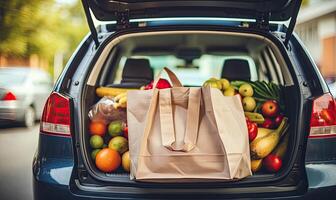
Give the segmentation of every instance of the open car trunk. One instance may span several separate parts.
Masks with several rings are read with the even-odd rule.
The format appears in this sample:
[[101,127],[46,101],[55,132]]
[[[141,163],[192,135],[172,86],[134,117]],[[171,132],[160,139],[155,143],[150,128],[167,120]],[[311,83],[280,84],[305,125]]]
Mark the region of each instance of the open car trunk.
[[[298,131],[302,128],[298,121],[300,113],[300,93],[298,87],[294,85],[295,79],[291,64],[284,52],[284,47],[270,34],[243,33],[214,31],[199,31],[193,30],[171,31],[160,31],[131,33],[111,37],[108,43],[103,47],[97,60],[92,64],[92,68],[87,75],[87,82],[82,92],[81,106],[82,104],[81,117],[82,131],[79,136],[80,144],[77,153],[79,158],[78,171],[78,179],[81,185],[98,186],[111,186],[115,185],[129,187],[163,188],[217,188],[244,187],[251,188],[250,193],[260,192],[266,194],[264,190],[253,191],[253,187],[272,186],[271,192],[295,191],[302,190],[305,177],[304,171],[301,171],[302,158],[298,150],[302,136]],[[283,165],[279,171],[274,173],[261,170],[249,177],[236,181],[210,182],[205,184],[199,183],[167,183],[163,184],[153,183],[143,183],[130,180],[129,173],[125,172],[121,167],[113,173],[104,173],[98,170],[91,156],[92,149],[89,142],[90,134],[88,129],[90,121],[88,113],[94,104],[98,102],[100,98],[96,94],[96,89],[101,86],[108,87],[123,87],[121,74],[127,58],[148,58],[155,75],[164,66],[170,67],[177,75],[183,84],[187,86],[201,86],[205,80],[212,77],[221,78],[223,64],[226,60],[235,59],[246,60],[249,66],[250,81],[260,81],[273,82],[281,86],[283,93],[283,102],[285,106],[283,113],[289,120],[289,144],[283,160]],[[276,189],[277,185],[286,189]],[[186,55],[180,55],[185,49]],[[197,56],[191,52],[197,52]]]

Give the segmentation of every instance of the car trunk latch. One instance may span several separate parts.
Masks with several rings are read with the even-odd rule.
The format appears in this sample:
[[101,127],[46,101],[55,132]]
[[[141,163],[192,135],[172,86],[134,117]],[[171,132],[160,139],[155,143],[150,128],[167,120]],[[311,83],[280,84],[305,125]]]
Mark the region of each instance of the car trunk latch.
[[129,18],[129,10],[127,9],[125,10],[120,12],[116,12],[115,14],[117,19],[116,29],[118,30],[125,29],[130,27]]
[[269,12],[262,12],[256,20],[257,29],[258,28],[262,30],[269,30],[269,24],[271,13]]

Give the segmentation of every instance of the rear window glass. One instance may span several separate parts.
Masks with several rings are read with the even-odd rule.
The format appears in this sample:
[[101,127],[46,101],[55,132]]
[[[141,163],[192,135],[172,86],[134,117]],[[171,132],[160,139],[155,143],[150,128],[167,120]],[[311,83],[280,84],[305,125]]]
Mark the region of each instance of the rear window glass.
[[[130,57],[122,57],[120,61],[116,72],[116,76],[113,83],[118,83],[121,81],[123,68],[127,59],[130,58],[143,58],[148,59],[153,70],[155,76],[161,71],[163,67],[167,67],[173,70],[174,72],[183,83],[184,85],[195,86],[199,86],[203,84],[209,77],[213,77],[220,78],[223,68],[223,64],[225,60],[232,59],[239,59],[246,60],[249,64],[251,75],[251,80],[258,80],[256,66],[253,59],[249,56],[230,56],[212,55],[206,54],[197,59],[194,59],[191,63],[187,63],[182,59],[177,58],[173,55],[147,56],[149,55],[143,56],[139,55]],[[162,78],[168,78],[164,73]]]
[[22,70],[12,69],[0,69],[0,85],[18,85],[23,83],[27,76],[27,72]]

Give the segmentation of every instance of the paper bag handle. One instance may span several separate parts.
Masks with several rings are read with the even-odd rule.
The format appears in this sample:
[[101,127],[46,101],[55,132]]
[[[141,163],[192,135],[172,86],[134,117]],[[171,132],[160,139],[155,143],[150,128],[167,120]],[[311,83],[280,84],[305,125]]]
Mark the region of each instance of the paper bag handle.
[[175,136],[176,132],[174,126],[173,114],[172,103],[171,90],[160,90],[159,106],[160,112],[160,118],[161,132],[162,144],[167,148],[174,151],[180,151],[187,152],[193,149],[196,145],[198,133],[200,107],[201,103],[201,90],[198,88],[189,88],[189,92],[187,114],[186,127],[183,145],[176,145],[176,140]]
[[156,88],[156,86],[161,77],[163,71],[165,71],[167,74],[172,84],[172,87],[181,87],[183,86],[177,77],[169,68],[165,67],[159,72],[159,73],[156,77],[153,82],[153,88]]

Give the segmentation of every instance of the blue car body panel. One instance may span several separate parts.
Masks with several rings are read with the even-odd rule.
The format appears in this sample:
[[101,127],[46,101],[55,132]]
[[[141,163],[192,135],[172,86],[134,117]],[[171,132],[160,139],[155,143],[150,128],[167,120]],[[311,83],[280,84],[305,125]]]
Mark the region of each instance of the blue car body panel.
[[68,186],[70,181],[71,174],[73,170],[74,164],[73,150],[71,138],[67,137],[56,136],[52,136],[40,134],[39,143],[39,148],[38,153],[35,157],[33,163],[33,170],[34,178],[36,181],[59,185]]

